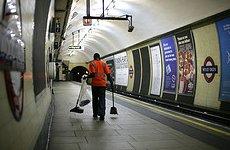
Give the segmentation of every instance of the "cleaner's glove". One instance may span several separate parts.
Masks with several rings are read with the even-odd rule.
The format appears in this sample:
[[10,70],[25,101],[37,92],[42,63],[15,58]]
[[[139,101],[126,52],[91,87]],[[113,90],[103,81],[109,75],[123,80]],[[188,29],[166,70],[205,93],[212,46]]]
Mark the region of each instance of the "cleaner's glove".
[[113,93],[114,91],[114,86],[112,78],[109,73],[107,76],[107,77],[110,82],[110,86],[112,90]]
[[82,77],[83,80],[86,80],[88,77],[88,75],[84,74]]

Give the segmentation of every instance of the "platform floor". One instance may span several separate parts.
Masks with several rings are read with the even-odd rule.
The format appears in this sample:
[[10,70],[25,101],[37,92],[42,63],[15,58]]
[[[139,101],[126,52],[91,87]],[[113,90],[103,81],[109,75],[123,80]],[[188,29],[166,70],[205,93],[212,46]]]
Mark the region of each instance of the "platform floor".
[[[169,116],[160,111],[156,111],[153,109],[146,108],[138,112],[133,110],[134,107],[138,108],[142,105],[137,105],[132,108],[128,105],[124,106],[115,102],[119,115],[113,115],[109,114],[110,108],[112,105],[110,94],[112,93],[108,92],[106,104],[107,106],[105,120],[103,121],[93,119],[92,112],[92,103],[84,107],[84,113],[80,114],[69,112],[70,109],[74,107],[81,87],[77,83],[71,82],[56,82],[54,85],[55,109],[51,129],[49,143],[49,150],[207,150],[228,149],[230,146],[229,136],[223,135],[224,142],[221,138],[221,135],[216,134],[218,137],[214,137],[216,133],[205,132],[206,129],[201,129],[202,127],[194,128],[188,124],[192,123],[185,120],[179,122],[178,118],[173,119],[173,115]],[[219,146],[211,146],[207,141],[214,140],[215,142],[215,138],[222,140],[225,145]],[[210,140],[205,137],[207,140],[201,140],[193,136],[194,130],[198,130],[196,134],[203,134],[196,137],[202,137],[204,132],[209,135]],[[185,128],[180,126],[187,126]],[[149,116],[154,116],[155,118],[151,117]]]

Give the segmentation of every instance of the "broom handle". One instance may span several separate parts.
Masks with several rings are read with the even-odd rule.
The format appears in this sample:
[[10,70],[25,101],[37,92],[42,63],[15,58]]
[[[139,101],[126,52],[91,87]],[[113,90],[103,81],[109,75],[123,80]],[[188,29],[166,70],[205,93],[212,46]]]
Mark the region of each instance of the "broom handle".
[[113,106],[114,108],[114,90],[112,90],[112,94]]

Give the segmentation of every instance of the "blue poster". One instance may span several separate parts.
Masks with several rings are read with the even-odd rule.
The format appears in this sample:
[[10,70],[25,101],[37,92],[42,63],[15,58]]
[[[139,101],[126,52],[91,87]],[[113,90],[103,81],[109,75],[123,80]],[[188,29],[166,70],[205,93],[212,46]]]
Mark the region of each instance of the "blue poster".
[[176,91],[177,75],[177,62],[175,46],[173,37],[171,36],[166,38],[165,38],[161,40],[162,45],[163,49],[164,59],[164,68],[165,72],[164,79],[164,92],[169,93],[174,93],[175,95]]
[[225,101],[230,101],[230,18],[226,18],[226,19],[219,21],[216,23],[219,36],[219,40],[221,55],[221,77],[220,94],[220,100]]

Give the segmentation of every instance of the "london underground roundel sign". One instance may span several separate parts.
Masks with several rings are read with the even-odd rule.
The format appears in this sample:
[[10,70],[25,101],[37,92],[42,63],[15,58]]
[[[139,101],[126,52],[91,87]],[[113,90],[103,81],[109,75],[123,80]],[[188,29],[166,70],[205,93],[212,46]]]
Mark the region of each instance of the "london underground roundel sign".
[[[18,121],[21,119],[23,111],[23,107],[24,87],[24,83],[25,61],[25,44],[22,39],[22,23],[20,5],[20,0],[7,0],[4,4],[4,13],[2,19],[3,22],[5,26],[5,28],[1,32],[5,33],[0,37],[5,40],[5,44],[4,42],[5,47],[4,56],[8,56],[5,58],[0,60],[4,60],[0,62],[5,62],[3,63],[5,64],[0,66],[5,66],[7,67],[0,68],[4,70],[4,74],[7,94],[11,110],[15,119]],[[1,47],[1,42],[0,45]]]
[[129,74],[130,78],[132,78],[134,73],[132,65],[130,65],[129,70]]
[[218,67],[219,66],[215,65],[213,58],[212,60],[212,57],[208,56],[205,60],[204,62],[204,66],[201,67],[201,73],[205,75],[204,76],[205,80],[209,83],[213,81],[212,80],[214,79],[216,73],[218,73]]

